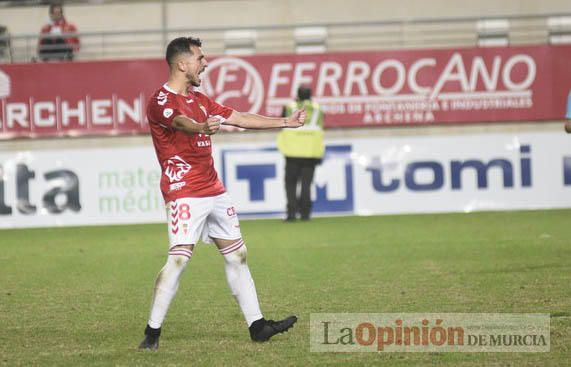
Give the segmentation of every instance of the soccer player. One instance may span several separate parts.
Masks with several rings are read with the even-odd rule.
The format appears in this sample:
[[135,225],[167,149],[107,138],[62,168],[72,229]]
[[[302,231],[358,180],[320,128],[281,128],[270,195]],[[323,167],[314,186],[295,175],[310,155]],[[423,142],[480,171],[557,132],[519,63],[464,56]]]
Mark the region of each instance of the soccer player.
[[147,113],[156,154],[162,170],[160,186],[167,208],[168,231],[170,246],[166,263],[157,277],[148,323],[145,330],[145,337],[138,348],[157,350],[162,324],[169,306],[177,291],[181,276],[192,256],[195,244],[200,240],[215,243],[224,259],[227,282],[245,318],[251,339],[257,342],[267,341],[274,335],[287,331],[298,319],[294,315],[279,321],[266,320],[261,312],[254,283],[246,261],[247,250],[241,235],[238,217],[230,199],[214,168],[210,135],[215,134],[223,124],[244,128],[262,129],[275,128],[294,128],[303,126],[306,114],[302,108],[286,118],[274,118],[236,111],[215,102],[205,95],[192,89],[201,85],[201,74],[206,68],[208,63],[203,53],[201,40],[193,37],[180,37],[171,41],[167,47],[166,60],[169,66],[169,80],[149,99]]

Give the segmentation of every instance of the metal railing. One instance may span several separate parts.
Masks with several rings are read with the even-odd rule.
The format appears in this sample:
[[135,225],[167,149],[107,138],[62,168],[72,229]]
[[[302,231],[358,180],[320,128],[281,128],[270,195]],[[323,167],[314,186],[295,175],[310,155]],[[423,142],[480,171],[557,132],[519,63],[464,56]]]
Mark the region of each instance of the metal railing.
[[[477,24],[483,18],[471,17],[460,18],[415,19],[352,23],[324,23],[245,27],[232,27],[149,29],[126,31],[84,32],[77,34],[81,40],[81,48],[74,59],[86,60],[148,58],[158,58],[163,57],[166,41],[180,35],[194,35],[203,39],[206,51],[210,54],[223,54],[226,50],[225,32],[232,30],[252,30],[256,32],[255,53],[273,53],[294,52],[296,45],[294,32],[297,27],[324,27],[328,32],[323,44],[328,51],[346,51],[371,49],[461,47],[477,46],[478,40]],[[509,45],[547,43],[549,39],[547,20],[551,17],[571,16],[571,14],[545,14],[539,15],[497,16],[510,22],[508,35]],[[26,34],[22,35],[0,35],[0,62],[7,63],[35,62],[38,58],[37,50],[39,34]]]

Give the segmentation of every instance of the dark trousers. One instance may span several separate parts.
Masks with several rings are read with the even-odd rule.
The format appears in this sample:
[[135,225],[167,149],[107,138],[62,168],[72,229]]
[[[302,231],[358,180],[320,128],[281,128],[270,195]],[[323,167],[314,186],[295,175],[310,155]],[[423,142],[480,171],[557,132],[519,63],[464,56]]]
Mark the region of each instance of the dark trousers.
[[53,38],[49,37],[42,40],[39,49],[39,56],[42,61],[48,61],[52,60],[63,61],[71,61],[74,57],[73,46],[67,43],[64,38],[59,37]]
[[[311,185],[314,176],[315,168],[321,161],[320,159],[308,158],[294,158],[286,157],[285,176],[285,183],[287,203],[287,219],[291,220],[296,218],[296,214],[299,213],[302,219],[309,219],[311,211]],[[299,197],[297,194],[298,183],[301,187]]]

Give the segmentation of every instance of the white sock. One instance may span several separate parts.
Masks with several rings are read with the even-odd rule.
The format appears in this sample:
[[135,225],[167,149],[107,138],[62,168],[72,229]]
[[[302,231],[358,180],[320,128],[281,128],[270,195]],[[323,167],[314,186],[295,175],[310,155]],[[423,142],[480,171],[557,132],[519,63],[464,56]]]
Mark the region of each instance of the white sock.
[[227,281],[233,296],[235,297],[241,309],[246,321],[249,327],[255,321],[263,317],[260,309],[254,282],[251,276],[246,260],[247,254],[247,249],[242,239],[219,251],[224,256]]
[[148,325],[152,328],[160,328],[164,320],[170,304],[178,289],[180,278],[186,267],[186,266],[192,255],[192,251],[181,248],[174,248],[169,251],[169,255],[166,263],[159,273],[155,283],[155,287]]

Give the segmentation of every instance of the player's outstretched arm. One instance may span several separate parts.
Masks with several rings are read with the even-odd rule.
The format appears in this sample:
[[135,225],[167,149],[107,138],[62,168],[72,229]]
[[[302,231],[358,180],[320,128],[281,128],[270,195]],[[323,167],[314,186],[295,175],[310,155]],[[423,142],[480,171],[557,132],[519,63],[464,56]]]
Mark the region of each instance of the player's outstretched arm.
[[229,118],[221,123],[247,129],[261,129],[284,128],[295,128],[303,126],[305,122],[306,114],[304,109],[296,110],[290,117],[269,117],[251,113],[233,111]]
[[220,121],[217,119],[209,119],[204,123],[198,123],[194,120],[188,117],[183,115],[179,115],[172,120],[172,126],[176,129],[184,132],[189,135],[194,134],[200,134],[211,135],[216,133],[220,128]]

